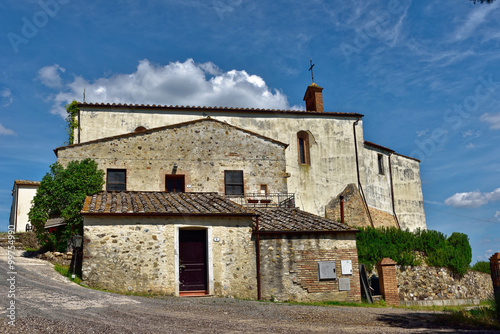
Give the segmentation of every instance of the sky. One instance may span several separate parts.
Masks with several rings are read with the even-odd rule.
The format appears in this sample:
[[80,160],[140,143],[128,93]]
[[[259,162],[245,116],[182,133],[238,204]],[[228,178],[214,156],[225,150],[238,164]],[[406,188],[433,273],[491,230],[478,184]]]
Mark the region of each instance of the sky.
[[248,107],[274,109],[305,109],[303,98],[307,86],[311,83],[310,60],[314,63],[314,80],[322,87],[325,111],[362,113],[364,117],[364,139],[421,160],[421,176],[428,229],[441,231],[448,236],[455,232],[468,234],[473,252],[472,263],[486,260],[500,248],[500,1],[482,5],[466,0],[417,1],[403,0],[374,1],[358,0],[263,1],[259,0],[184,0],[140,1],[2,0],[0,9],[0,230],[7,231],[14,179],[41,180],[56,159],[53,149],[68,143],[64,106],[73,100],[82,101],[84,89],[86,102],[133,103],[177,105]]

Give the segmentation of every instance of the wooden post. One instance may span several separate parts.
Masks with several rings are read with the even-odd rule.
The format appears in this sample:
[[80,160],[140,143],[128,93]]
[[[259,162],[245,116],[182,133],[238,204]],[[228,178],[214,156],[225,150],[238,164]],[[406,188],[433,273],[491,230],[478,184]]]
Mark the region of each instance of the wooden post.
[[389,258],[384,258],[376,264],[379,276],[379,281],[381,293],[383,295],[384,299],[388,305],[399,306],[399,296],[397,283],[396,270],[396,262]]
[[492,277],[494,292],[494,297],[496,302],[497,316],[500,321],[500,252],[496,252],[492,257],[490,257],[491,278]]

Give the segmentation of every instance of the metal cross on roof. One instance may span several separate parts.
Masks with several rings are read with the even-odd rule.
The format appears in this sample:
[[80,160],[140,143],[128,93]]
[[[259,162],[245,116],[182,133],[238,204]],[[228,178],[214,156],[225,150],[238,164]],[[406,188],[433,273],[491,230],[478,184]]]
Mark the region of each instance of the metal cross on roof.
[[309,71],[311,71],[312,81],[313,84],[314,82],[313,67],[316,65],[312,63],[312,59],[310,59],[310,61],[311,67],[310,65]]

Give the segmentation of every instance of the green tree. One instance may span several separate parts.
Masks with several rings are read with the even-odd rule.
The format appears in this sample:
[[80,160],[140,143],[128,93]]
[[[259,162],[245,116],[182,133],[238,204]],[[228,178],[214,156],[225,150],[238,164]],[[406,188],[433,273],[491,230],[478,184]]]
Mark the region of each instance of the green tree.
[[[82,208],[86,197],[101,191],[104,183],[104,172],[98,169],[97,163],[89,158],[82,161],[71,161],[66,168],[65,168],[57,162],[50,166],[50,172],[45,175],[42,180],[33,201],[33,205],[28,215],[40,242],[43,246],[48,245],[58,250],[64,250],[68,239],[74,235],[83,233],[83,218],[80,212]],[[48,218],[62,217],[67,224],[59,230],[58,234],[48,233],[45,229],[45,224]]]
[[74,144],[74,132],[78,125],[78,122],[77,117],[79,112],[78,103],[75,99],[71,103],[65,106],[68,116],[67,114],[66,121],[67,125],[66,130],[68,134],[69,138],[68,143],[69,145]]

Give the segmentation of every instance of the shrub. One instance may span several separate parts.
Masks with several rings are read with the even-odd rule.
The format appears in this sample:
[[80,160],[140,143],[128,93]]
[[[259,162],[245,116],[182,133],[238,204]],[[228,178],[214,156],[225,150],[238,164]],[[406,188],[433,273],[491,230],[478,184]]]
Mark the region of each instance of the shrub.
[[464,275],[468,268],[472,257],[470,244],[467,235],[460,233],[454,233],[448,238],[441,232],[429,230],[418,230],[414,232],[406,231],[394,228],[382,228],[376,229],[368,227],[369,228],[360,228],[361,232],[356,235],[359,262],[365,264],[368,271],[372,270],[375,263],[382,259],[387,257],[393,259],[398,265],[407,266],[414,266],[420,264],[416,257],[415,251],[425,252],[427,258],[427,263],[431,266],[447,267],[451,269],[459,275]]
[[481,272],[486,273],[491,275],[491,271],[490,262],[482,261],[477,261],[471,268],[471,270]]

